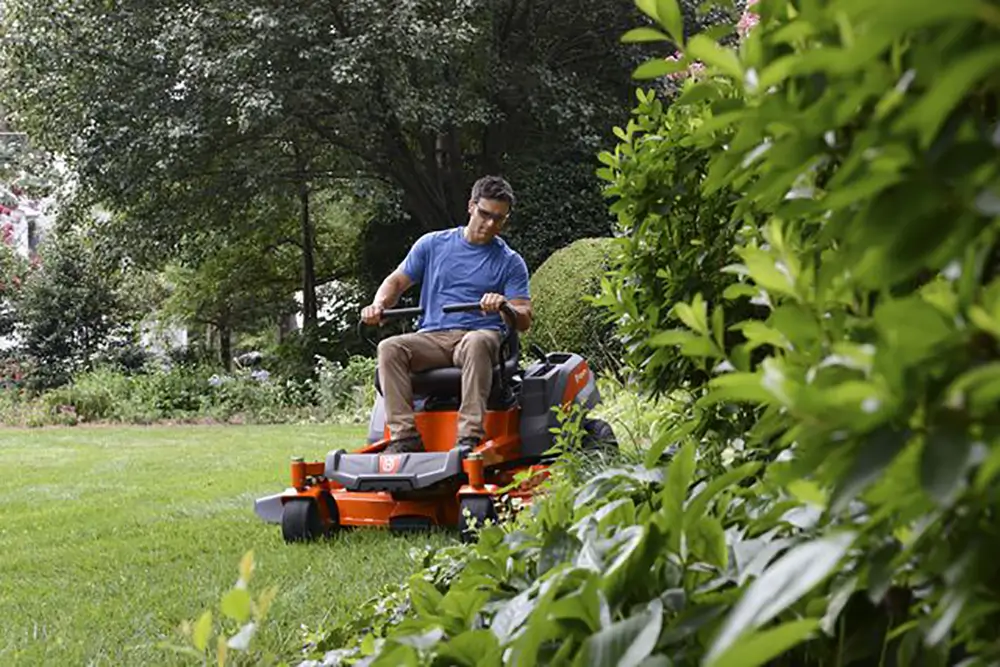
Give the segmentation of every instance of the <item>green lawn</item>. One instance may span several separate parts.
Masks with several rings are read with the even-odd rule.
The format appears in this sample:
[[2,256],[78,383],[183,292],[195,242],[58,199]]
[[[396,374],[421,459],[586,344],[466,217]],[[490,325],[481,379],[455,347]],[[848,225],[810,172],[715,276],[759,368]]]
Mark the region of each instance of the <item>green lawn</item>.
[[250,588],[256,592],[275,584],[280,592],[256,641],[269,652],[293,656],[300,639],[300,624],[324,628],[349,615],[354,605],[372,597],[384,583],[402,579],[414,569],[407,552],[414,546],[452,542],[453,536],[427,533],[403,537],[375,530],[353,531],[321,543],[288,546],[281,540],[280,527],[259,521],[252,511],[253,499],[287,487],[289,457],[295,454],[318,459],[334,446],[354,447],[363,439],[363,428],[329,426],[189,427],[0,430],[0,664],[116,665],[185,664],[185,658],[155,647],[161,639],[180,640],[177,628],[184,619],[195,620],[205,608],[217,608],[220,596],[236,582],[241,555],[253,548],[257,567]]

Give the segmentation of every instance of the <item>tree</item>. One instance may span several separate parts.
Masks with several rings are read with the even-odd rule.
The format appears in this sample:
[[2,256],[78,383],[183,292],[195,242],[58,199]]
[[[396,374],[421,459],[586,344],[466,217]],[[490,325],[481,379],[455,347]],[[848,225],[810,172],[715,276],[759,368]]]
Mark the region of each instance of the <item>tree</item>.
[[34,362],[35,369],[31,383],[37,388],[57,386],[68,381],[74,373],[87,367],[99,353],[106,350],[115,337],[129,338],[132,315],[127,306],[128,302],[120,289],[122,284],[120,269],[105,262],[85,234],[64,226],[44,242],[40,250],[41,260],[29,271],[16,301],[20,351]]
[[[310,198],[341,181],[383,183],[397,192],[414,234],[460,222],[473,178],[484,172],[516,171],[524,161],[566,163],[590,159],[615,120],[627,109],[632,56],[617,38],[634,13],[631,4],[584,0],[543,7],[529,0],[481,1],[411,0],[390,5],[372,0],[340,4],[276,2],[251,5],[220,0],[183,7],[161,2],[130,5],[16,0],[7,4],[9,21],[2,54],[9,102],[32,131],[70,155],[90,193],[128,213],[146,247],[178,252],[198,236],[191,232],[211,225],[227,230],[243,200],[266,193],[292,191],[299,195],[305,316],[312,321]],[[398,256],[398,245],[382,252]]]

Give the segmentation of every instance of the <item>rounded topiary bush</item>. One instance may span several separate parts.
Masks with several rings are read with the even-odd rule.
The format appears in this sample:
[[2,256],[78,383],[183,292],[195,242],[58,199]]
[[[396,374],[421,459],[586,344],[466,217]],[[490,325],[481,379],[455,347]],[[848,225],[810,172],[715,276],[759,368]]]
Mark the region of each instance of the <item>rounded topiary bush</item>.
[[594,368],[607,369],[615,367],[619,357],[617,344],[613,335],[613,325],[607,321],[607,312],[592,305],[585,297],[596,296],[600,291],[601,279],[608,267],[615,242],[610,238],[584,238],[553,253],[537,270],[529,280],[534,312],[533,324],[523,341],[525,348],[533,343],[548,351],[576,352],[584,356]]

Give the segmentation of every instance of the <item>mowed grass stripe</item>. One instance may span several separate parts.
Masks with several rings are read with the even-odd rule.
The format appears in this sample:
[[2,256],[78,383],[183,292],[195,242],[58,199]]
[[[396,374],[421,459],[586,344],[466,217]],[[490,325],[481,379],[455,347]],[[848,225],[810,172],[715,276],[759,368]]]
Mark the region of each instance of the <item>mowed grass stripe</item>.
[[403,536],[370,530],[353,531],[318,544],[285,546],[278,527],[260,522],[251,510],[254,498],[286,488],[290,455],[321,458],[333,447],[355,448],[364,438],[364,428],[329,426],[181,426],[24,430],[0,430],[0,664],[48,665],[191,664],[185,657],[155,648],[159,640],[181,641],[176,629],[183,619],[195,620],[205,608],[217,608],[219,597],[235,583],[240,556],[253,548],[257,567],[251,587],[256,593],[273,584],[280,589],[267,623],[258,636],[258,646],[273,655],[289,655],[301,642],[300,623],[314,630],[340,621],[387,583],[403,580],[415,567],[408,554],[413,547],[453,542],[455,536],[431,533]]

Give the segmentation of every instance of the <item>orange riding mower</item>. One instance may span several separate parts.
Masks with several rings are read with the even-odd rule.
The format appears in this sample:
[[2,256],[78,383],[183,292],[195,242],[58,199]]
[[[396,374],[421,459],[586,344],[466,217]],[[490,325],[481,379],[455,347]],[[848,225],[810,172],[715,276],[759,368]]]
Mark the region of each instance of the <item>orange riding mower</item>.
[[[516,328],[509,323],[504,330],[484,421],[485,437],[476,447],[455,447],[461,391],[461,369],[456,367],[434,369],[411,374],[416,426],[424,442],[425,452],[384,454],[389,439],[378,372],[375,376],[376,399],[371,417],[367,444],[356,451],[334,450],[323,461],[309,462],[297,457],[291,462],[291,488],[255,501],[255,513],[265,521],[281,524],[283,537],[288,542],[306,541],[327,535],[342,527],[373,526],[400,530],[457,527],[464,542],[474,539],[476,527],[497,519],[501,503],[515,508],[528,504],[553,459],[554,431],[559,426],[557,406],[567,408],[576,403],[589,411],[601,401],[594,376],[585,359],[576,354],[531,349],[540,359],[521,370],[519,338]],[[583,418],[584,448],[617,448],[612,428],[599,419]],[[421,307],[384,310],[383,319],[422,316]],[[444,312],[480,311],[478,303],[444,306]],[[502,310],[508,322],[514,323],[514,311],[505,304]]]

